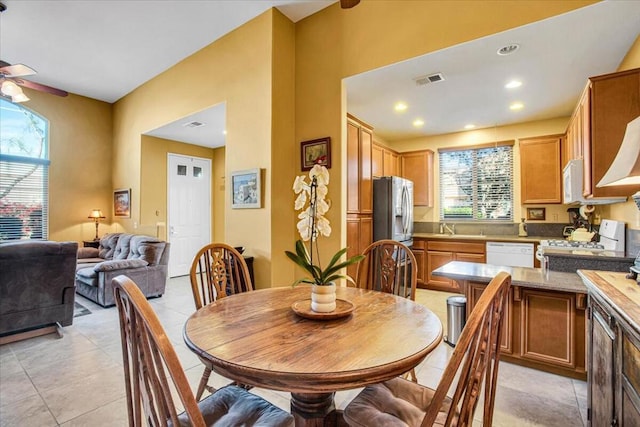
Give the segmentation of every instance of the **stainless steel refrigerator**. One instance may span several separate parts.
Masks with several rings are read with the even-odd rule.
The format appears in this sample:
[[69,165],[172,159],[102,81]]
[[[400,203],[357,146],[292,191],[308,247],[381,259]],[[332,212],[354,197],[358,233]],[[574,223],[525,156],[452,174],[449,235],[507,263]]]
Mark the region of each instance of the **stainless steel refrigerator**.
[[388,239],[395,240],[401,242],[410,248],[413,243],[412,239],[413,231],[413,182],[405,178],[394,176],[387,176],[385,177],[375,178],[373,182],[373,241]]

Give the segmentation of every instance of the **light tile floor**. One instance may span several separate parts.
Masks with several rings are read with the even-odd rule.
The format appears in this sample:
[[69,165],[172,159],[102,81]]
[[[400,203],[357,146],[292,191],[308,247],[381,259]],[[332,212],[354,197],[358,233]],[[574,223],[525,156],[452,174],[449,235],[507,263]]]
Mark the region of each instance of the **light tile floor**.
[[[116,307],[105,309],[77,295],[77,301],[91,310],[91,314],[75,318],[72,326],[66,327],[63,340],[50,335],[0,346],[0,425],[4,427],[15,426],[93,426],[127,426],[127,414],[121,361],[119,328]],[[494,414],[494,426],[586,426],[586,383],[502,362],[499,371],[499,383]],[[188,277],[182,277],[169,280],[165,296],[150,301],[175,347],[193,389],[197,387],[203,369],[197,357],[186,347],[182,338],[182,327],[194,308]],[[435,387],[452,352],[451,348],[443,343],[418,366],[417,373],[420,383]],[[419,290],[416,300],[431,309],[440,317],[446,330],[446,298],[451,294]],[[255,388],[251,391],[289,411],[288,393]],[[336,406],[343,409],[359,390],[335,393]],[[217,387],[227,384],[229,380],[212,374],[212,385]],[[478,407],[475,425],[481,426],[481,406]]]

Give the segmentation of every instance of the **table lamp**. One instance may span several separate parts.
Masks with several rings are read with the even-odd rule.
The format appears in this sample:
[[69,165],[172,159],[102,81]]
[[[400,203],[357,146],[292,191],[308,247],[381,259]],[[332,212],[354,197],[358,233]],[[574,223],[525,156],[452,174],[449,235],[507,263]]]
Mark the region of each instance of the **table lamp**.
[[94,240],[98,240],[99,239],[98,234],[98,228],[100,219],[104,219],[105,217],[102,213],[100,209],[93,209],[91,212],[90,216],[87,218],[92,219],[96,222],[95,223],[96,232]]

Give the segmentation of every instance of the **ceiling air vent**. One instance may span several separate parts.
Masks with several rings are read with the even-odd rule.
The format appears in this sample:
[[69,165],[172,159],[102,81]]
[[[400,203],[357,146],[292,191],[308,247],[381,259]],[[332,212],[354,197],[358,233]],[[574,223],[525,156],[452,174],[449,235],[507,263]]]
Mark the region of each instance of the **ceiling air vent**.
[[497,50],[497,54],[501,56],[504,56],[509,55],[515,52],[519,49],[519,45],[515,43],[514,43],[502,47]]
[[421,86],[432,83],[444,81],[445,79],[442,73],[435,73],[433,74],[427,75],[414,78],[416,85]]
[[196,121],[192,121],[183,124],[183,127],[194,128],[200,127],[205,125],[204,123]]

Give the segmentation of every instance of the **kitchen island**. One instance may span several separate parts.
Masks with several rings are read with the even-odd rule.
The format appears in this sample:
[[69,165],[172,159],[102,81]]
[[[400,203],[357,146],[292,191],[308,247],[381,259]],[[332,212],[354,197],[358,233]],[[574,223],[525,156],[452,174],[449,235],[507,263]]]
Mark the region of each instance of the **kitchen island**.
[[452,261],[434,270],[431,274],[455,280],[467,299],[466,310],[468,316],[491,279],[500,271],[508,271],[512,277],[512,285],[505,313],[501,343],[501,359],[513,363],[573,378],[586,380],[585,347],[586,328],[585,313],[587,302],[587,288],[576,273],[545,271],[539,268],[508,267],[479,263]]

